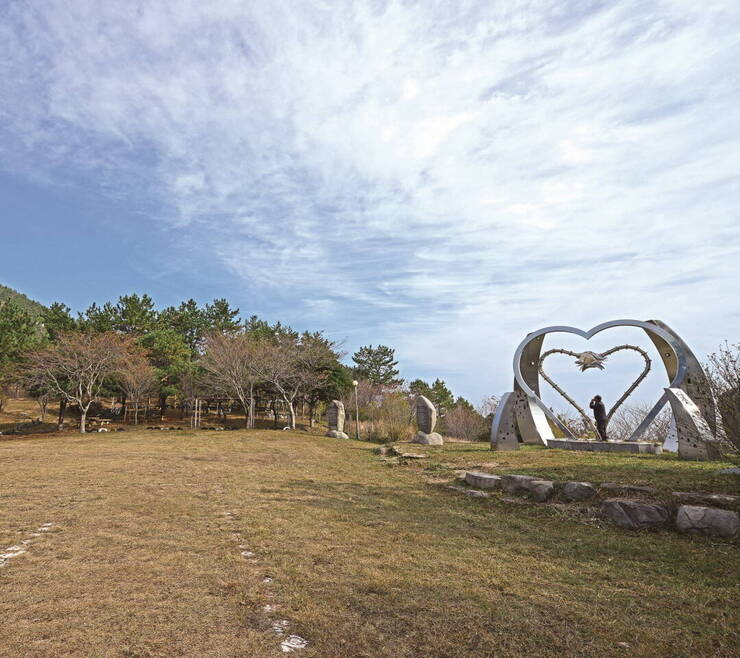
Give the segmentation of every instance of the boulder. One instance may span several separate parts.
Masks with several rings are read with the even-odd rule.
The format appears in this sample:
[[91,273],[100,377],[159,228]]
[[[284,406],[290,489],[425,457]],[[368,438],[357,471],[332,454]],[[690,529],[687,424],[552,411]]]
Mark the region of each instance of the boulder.
[[347,434],[343,432],[341,432],[337,430],[329,430],[326,435],[328,437],[334,438],[347,439],[349,438]]
[[596,496],[597,492],[595,487],[591,483],[585,482],[579,482],[569,481],[564,484],[562,490],[563,496],[566,500],[573,501],[584,501],[589,500]]
[[632,500],[615,498],[605,500],[601,506],[601,512],[606,519],[623,528],[633,530],[655,528],[665,525],[669,517],[668,509],[660,505]]
[[481,489],[501,489],[501,476],[479,472],[469,471],[465,473],[465,482],[471,486]]
[[501,476],[502,489],[507,493],[515,493],[523,491],[528,491],[528,484],[532,481],[539,479],[532,476],[509,474]]
[[435,432],[427,433],[420,431],[414,435],[411,442],[426,445],[442,446],[444,443],[443,437],[439,434]]
[[723,494],[706,494],[687,492],[672,492],[673,497],[683,504],[705,506],[712,506],[721,508],[734,509],[740,506],[740,496],[736,496]]
[[733,537],[737,532],[740,525],[740,517],[737,512],[709,507],[687,505],[683,505],[677,510],[676,525],[680,532],[699,532],[704,534],[725,537]]
[[732,467],[724,469],[723,469],[716,471],[716,472],[720,474],[735,475],[740,475],[740,467]]
[[538,502],[544,502],[550,499],[553,495],[555,491],[555,487],[553,481],[536,480],[528,482],[528,488],[534,500]]

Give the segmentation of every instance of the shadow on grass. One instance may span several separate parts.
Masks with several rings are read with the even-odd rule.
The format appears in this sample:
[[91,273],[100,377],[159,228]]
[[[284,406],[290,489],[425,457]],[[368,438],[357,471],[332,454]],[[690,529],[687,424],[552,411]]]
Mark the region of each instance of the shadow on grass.
[[472,499],[441,487],[424,485],[420,488],[371,485],[357,483],[307,480],[288,480],[276,491],[275,502],[300,502],[300,506],[334,512],[352,525],[382,527],[383,531],[414,532],[435,538],[431,545],[452,540],[472,543],[486,553],[492,545],[506,548],[500,551],[511,556],[529,556],[545,560],[567,560],[570,568],[577,570],[586,565],[593,566],[610,558],[632,566],[652,564],[651,570],[661,564],[672,571],[684,571],[687,578],[698,569],[708,575],[715,573],[717,565],[710,560],[695,561],[697,549],[711,551],[734,550],[732,543],[709,538],[677,535],[673,530],[631,532],[610,526],[588,525],[564,516],[551,506],[532,503],[513,504],[496,495],[486,499]]

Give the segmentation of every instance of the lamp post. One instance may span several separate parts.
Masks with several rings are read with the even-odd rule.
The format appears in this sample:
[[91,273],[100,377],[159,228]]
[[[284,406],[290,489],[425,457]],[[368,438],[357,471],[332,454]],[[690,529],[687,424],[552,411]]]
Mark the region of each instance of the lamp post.
[[359,425],[359,416],[358,393],[358,381],[353,379],[352,384],[354,388],[355,406],[355,422],[356,430],[355,434],[356,436],[356,440],[360,440]]

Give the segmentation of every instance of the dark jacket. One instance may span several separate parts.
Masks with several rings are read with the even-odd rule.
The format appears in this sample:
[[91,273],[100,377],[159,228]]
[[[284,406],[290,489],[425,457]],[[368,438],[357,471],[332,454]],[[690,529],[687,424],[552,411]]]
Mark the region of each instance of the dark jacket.
[[595,420],[600,421],[606,420],[606,411],[603,402],[599,401],[592,400],[589,406],[594,412],[594,416]]

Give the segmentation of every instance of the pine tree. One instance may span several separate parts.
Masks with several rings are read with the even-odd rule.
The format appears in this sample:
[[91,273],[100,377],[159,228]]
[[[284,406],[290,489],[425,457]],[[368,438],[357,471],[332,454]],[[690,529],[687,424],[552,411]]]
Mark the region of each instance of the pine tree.
[[209,329],[226,333],[233,332],[239,329],[241,325],[241,321],[239,317],[239,308],[232,309],[229,303],[225,298],[214,299],[212,304],[206,304],[205,311],[205,315]]
[[395,367],[399,364],[394,358],[394,349],[380,344],[375,348],[370,345],[361,347],[358,351],[353,354],[352,359],[356,365],[355,372],[359,378],[366,379],[373,385],[392,386],[398,386],[404,381],[398,377],[400,371]]
[[48,335],[51,340],[56,340],[60,334],[78,329],[78,324],[75,319],[71,316],[69,307],[62,303],[58,302],[54,302],[46,309],[41,314],[41,320]]

